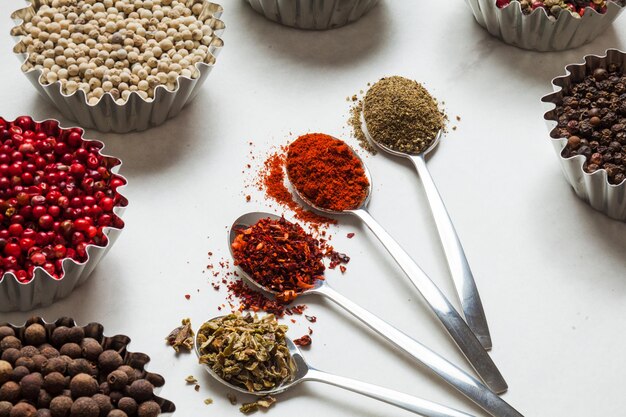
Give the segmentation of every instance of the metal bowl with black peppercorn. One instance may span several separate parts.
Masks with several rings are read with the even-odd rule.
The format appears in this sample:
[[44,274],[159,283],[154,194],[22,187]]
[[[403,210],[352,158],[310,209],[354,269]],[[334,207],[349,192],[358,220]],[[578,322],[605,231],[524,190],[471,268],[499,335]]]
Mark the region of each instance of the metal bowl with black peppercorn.
[[626,221],[626,53],[612,48],[603,56],[589,55],[584,58],[584,63],[566,66],[566,75],[555,78],[552,82],[555,92],[543,97],[542,101],[547,104],[548,110],[544,116],[550,130],[550,135],[564,174],[578,196],[589,203],[594,208],[617,220]]

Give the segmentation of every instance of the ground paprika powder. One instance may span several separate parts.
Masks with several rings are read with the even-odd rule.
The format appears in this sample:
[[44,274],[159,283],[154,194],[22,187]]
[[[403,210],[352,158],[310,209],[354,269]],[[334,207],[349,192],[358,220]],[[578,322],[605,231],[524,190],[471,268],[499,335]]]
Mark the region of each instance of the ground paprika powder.
[[360,159],[355,155],[353,150],[344,142],[326,134],[314,133],[301,136],[288,146],[286,168],[289,179],[294,187],[303,195],[316,206],[335,211],[341,211],[355,209],[361,205],[367,196],[370,184]]

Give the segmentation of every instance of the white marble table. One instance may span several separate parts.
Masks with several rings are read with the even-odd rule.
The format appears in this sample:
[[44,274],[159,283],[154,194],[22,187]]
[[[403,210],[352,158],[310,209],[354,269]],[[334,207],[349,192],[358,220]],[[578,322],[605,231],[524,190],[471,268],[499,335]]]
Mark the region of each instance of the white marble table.
[[[561,175],[542,120],[541,96],[550,91],[550,79],[562,73],[564,65],[610,47],[626,48],[626,17],[621,18],[598,40],[573,52],[542,54],[506,46],[477,26],[462,1],[409,2],[385,0],[359,23],[327,33],[302,32],[277,26],[254,13],[242,0],[225,1],[225,47],[201,95],[177,118],[146,132],[121,136],[90,131],[87,136],[105,141],[108,152],[125,161],[121,173],[129,179],[125,232],[89,282],[64,301],[31,313],[1,314],[0,319],[20,323],[34,313],[50,319],[69,314],[81,322],[102,321],[108,334],[125,333],[133,337],[132,349],[152,355],[151,370],[164,374],[168,382],[161,394],[177,403],[179,416],[240,415],[225,399],[226,391],[208,379],[189,354],[176,357],[162,339],[184,317],[190,316],[195,324],[215,314],[226,293],[212,290],[205,270],[208,250],[217,258],[227,255],[225,227],[244,211],[267,208],[267,203],[252,189],[253,203],[244,202],[242,169],[248,161],[251,140],[258,155],[300,133],[319,130],[352,140],[345,126],[349,105],[344,99],[384,75],[401,74],[424,82],[445,103],[449,115],[463,118],[429,163],[464,245],[481,291],[494,342],[493,356],[511,387],[505,398],[526,416],[618,416],[626,406],[622,375],[625,370],[626,283],[625,270],[626,225],[608,219],[577,199]],[[483,416],[475,406],[403,356],[343,312],[328,303],[310,299],[310,314],[317,315],[313,345],[306,355],[317,367],[434,400]],[[467,366],[404,276],[369,232],[347,219],[333,232],[335,247],[353,256],[346,275],[328,275],[334,287],[468,370]],[[420,183],[410,166],[382,155],[366,159],[375,180],[371,211],[453,299],[453,288]],[[386,405],[328,387],[309,384],[282,396],[270,415],[312,417],[410,415]],[[1,115],[9,119],[25,113],[39,119],[60,117],[58,112],[39,97],[23,76],[11,51],[8,15],[21,1],[0,3]],[[200,393],[184,383],[185,376],[193,374],[201,381]],[[300,337],[308,323],[302,319],[289,334]],[[212,406],[202,404],[207,396],[216,399]],[[346,239],[347,232],[356,232],[355,239]]]

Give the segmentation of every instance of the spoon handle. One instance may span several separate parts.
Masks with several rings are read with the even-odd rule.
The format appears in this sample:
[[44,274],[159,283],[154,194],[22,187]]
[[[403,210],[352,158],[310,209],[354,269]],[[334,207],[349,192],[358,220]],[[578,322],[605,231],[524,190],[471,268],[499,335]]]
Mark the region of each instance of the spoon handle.
[[473,417],[472,415],[435,403],[416,397],[352,379],[331,374],[314,369],[310,369],[305,378],[305,380],[321,382],[338,387],[370,397],[425,417]]
[[381,319],[334,290],[326,284],[312,292],[325,296],[368,326],[402,350],[427,367],[494,417],[523,417],[523,416],[478,380],[417,341],[408,336]]
[[423,185],[439,235],[440,239],[447,261],[461,304],[467,324],[481,343],[484,348],[488,350],[492,348],[492,343],[487,321],[476,283],[461,243],[448,212],[428,169],[423,155],[410,157],[416,168]]
[[472,366],[490,389],[499,394],[505,392],[508,388],[507,384],[495,364],[466,323],[440,290],[407,253],[369,213],[362,208],[351,212],[359,217],[378,238],[403,270],[424,298]]

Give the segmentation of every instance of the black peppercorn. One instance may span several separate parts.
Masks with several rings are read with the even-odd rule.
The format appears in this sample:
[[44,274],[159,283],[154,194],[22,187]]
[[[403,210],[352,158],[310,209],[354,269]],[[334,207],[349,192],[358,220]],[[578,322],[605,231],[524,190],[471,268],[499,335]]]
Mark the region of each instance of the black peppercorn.
[[52,372],[44,377],[44,382],[43,386],[46,391],[53,395],[57,395],[61,393],[66,387],[66,379],[64,375],[58,372]]
[[51,402],[50,406],[50,410],[53,417],[68,417],[73,403],[72,399],[66,396],[59,396],[54,398]]
[[53,330],[50,340],[51,340],[51,344],[57,348],[60,348],[61,346],[69,341],[70,329],[64,326],[60,326]]
[[82,356],[87,359],[91,361],[97,361],[99,356],[103,351],[101,344],[94,339],[90,338],[85,338],[81,344],[82,352]]
[[98,356],[98,363],[100,371],[105,374],[108,374],[123,365],[123,359],[119,353],[113,350],[107,350]]
[[128,390],[128,395],[133,398],[139,403],[152,399],[154,387],[148,381],[144,379],[134,381],[129,387]]
[[12,327],[6,326],[0,326],[0,340],[7,336],[15,336],[15,332]]
[[7,336],[0,340],[0,350],[4,351],[11,348],[18,349],[18,350],[22,348],[22,344],[21,342],[17,337],[13,336]]
[[97,393],[99,387],[97,381],[89,374],[82,373],[73,377],[70,382],[70,390],[74,399],[81,397],[90,397]]
[[0,388],[0,401],[8,401],[15,404],[19,401],[21,396],[21,392],[20,385],[13,381],[8,381],[3,384]]
[[122,411],[118,409],[113,409],[115,410],[111,410],[107,417],[128,417],[128,415]]
[[13,407],[10,413],[10,417],[36,417],[37,410],[34,406],[26,402],[20,402]]
[[29,345],[34,346],[38,346],[43,344],[47,342],[46,330],[44,326],[38,323],[34,323],[27,327],[24,332],[24,341]]
[[20,381],[20,385],[22,398],[29,400],[34,402],[38,398],[39,392],[43,384],[43,378],[41,374],[37,373],[33,373],[26,376]]
[[6,361],[0,360],[0,385],[1,385],[10,380],[12,375],[13,369],[12,365],[8,362]]
[[13,408],[13,404],[11,402],[5,401],[0,401],[0,417],[9,417],[11,409]]
[[129,397],[123,397],[118,401],[117,408],[125,412],[127,415],[132,416],[136,414],[138,408],[138,404],[137,403],[133,398]]
[[70,413],[70,417],[99,417],[100,411],[97,403],[93,399],[84,397],[76,400],[72,405]]
[[157,417],[161,411],[160,406],[156,402],[152,401],[146,401],[139,406],[138,411],[138,417]]
[[18,366],[14,368],[12,375],[11,380],[18,383],[26,376],[30,374],[30,372],[27,367],[22,366]]
[[66,343],[61,347],[59,351],[61,355],[65,355],[68,356],[73,359],[80,358],[82,355],[82,351],[81,346],[75,343]]
[[1,359],[13,365],[18,358],[20,357],[20,353],[19,349],[14,348],[5,349],[2,353]]
[[103,394],[97,394],[92,397],[92,398],[97,404],[99,408],[100,411],[99,416],[102,417],[106,417],[108,414],[113,408],[111,401],[109,397]]
[[128,383],[128,377],[125,372],[118,369],[110,373],[107,377],[107,381],[109,385],[112,390],[122,390]]
[[68,339],[67,341],[73,343],[80,344],[83,340],[85,337],[85,333],[83,328],[81,327],[72,327],[69,332]]

